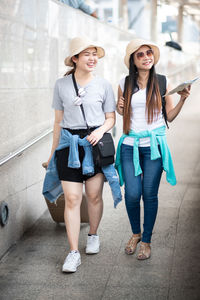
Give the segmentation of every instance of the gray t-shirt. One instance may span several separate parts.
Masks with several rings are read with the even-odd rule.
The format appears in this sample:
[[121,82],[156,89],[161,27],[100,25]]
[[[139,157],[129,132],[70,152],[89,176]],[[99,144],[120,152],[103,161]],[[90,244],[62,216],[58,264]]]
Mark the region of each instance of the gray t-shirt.
[[[84,85],[85,94],[82,98],[84,110],[87,122],[90,127],[100,126],[104,123],[105,119],[105,113],[111,112],[115,112],[116,105],[113,91],[112,87],[108,81],[96,75],[85,87]],[[71,74],[57,80],[55,84],[53,100],[52,107],[56,110],[60,110],[64,111],[63,119],[61,122],[61,127],[66,128],[77,129],[86,128],[86,124],[83,117],[80,106],[75,105],[74,102],[76,97],[76,93],[74,88]],[[79,89],[81,87],[77,84]]]

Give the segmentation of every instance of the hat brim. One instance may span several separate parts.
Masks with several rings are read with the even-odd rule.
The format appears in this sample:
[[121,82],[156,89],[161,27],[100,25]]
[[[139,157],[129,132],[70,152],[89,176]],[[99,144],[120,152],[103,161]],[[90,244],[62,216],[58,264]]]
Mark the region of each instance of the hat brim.
[[158,46],[153,43],[149,43],[145,41],[143,42],[142,42],[138,45],[134,47],[131,48],[133,49],[129,49],[129,50],[126,54],[124,58],[124,62],[128,69],[129,69],[130,58],[131,54],[132,54],[137,51],[140,47],[144,46],[148,46],[149,47],[153,50],[154,60],[154,64],[157,64],[159,60],[160,56],[160,51]]
[[82,48],[77,51],[74,52],[73,55],[66,57],[64,61],[65,65],[68,66],[73,67],[72,57],[76,55],[89,48],[96,48],[97,50],[97,54],[98,58],[101,58],[105,56],[105,50],[101,47],[97,45],[89,45],[87,46]]

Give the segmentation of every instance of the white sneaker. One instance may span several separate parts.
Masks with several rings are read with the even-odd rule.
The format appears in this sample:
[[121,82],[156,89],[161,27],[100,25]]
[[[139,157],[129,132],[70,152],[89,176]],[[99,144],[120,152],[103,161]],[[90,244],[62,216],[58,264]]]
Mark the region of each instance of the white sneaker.
[[90,235],[92,236],[88,236],[87,239],[86,254],[95,254],[99,252],[100,243],[99,238],[99,236],[97,235]]
[[80,253],[73,250],[73,251],[70,252],[67,256],[64,262],[62,269],[63,272],[76,272],[77,268],[81,263],[81,260]]

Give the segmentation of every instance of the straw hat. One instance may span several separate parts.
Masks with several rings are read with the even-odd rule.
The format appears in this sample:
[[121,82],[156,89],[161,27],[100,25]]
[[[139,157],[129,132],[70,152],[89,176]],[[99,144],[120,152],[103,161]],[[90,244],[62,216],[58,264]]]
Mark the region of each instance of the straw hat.
[[76,37],[71,40],[70,43],[69,47],[70,55],[65,58],[64,62],[66,66],[70,66],[73,67],[73,63],[71,59],[73,56],[78,54],[84,50],[91,47],[95,47],[97,50],[97,54],[99,58],[102,58],[105,54],[105,50],[101,47],[97,45],[97,44],[86,38],[80,37]]
[[154,64],[157,64],[158,61],[160,56],[160,51],[158,47],[158,46],[153,43],[146,40],[140,39],[134,39],[127,45],[126,50],[126,54],[124,58],[124,62],[126,65],[128,69],[129,67],[129,65],[130,55],[139,49],[140,47],[145,45],[150,47],[153,51],[154,55]]

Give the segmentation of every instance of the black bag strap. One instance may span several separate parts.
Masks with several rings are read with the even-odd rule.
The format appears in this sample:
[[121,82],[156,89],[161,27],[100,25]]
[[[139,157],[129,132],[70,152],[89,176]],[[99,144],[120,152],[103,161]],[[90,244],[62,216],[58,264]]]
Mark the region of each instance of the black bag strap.
[[[87,122],[85,115],[84,109],[82,103],[80,106],[83,117],[87,127],[88,134],[92,133],[90,131],[90,129]],[[77,97],[78,95],[79,97],[77,84],[76,82],[74,73],[72,73],[72,77],[73,83],[76,93]]]
[[160,74],[157,74],[157,78],[159,86],[160,94],[161,94],[162,106],[162,111],[163,115],[167,128],[169,128],[167,120],[166,105],[166,101],[164,96],[166,93],[166,85],[167,81],[165,76]]

